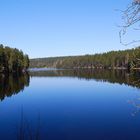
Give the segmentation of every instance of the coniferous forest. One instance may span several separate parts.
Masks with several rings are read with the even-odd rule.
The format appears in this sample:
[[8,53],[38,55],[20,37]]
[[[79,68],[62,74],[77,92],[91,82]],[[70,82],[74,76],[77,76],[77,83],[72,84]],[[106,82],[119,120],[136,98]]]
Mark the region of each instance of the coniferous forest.
[[24,54],[22,51],[15,48],[11,48],[3,45],[1,43],[0,48],[0,72],[3,73],[13,73],[22,72],[26,71],[29,66],[29,59],[28,55]]
[[136,47],[138,48],[119,51],[111,51],[106,53],[90,55],[81,56],[77,56],[59,57],[45,58],[31,59],[30,62],[30,67],[32,68],[37,67],[41,68],[40,67],[65,68],[92,68],[111,69],[139,69],[140,67],[140,47]]
[[30,61],[28,55],[24,54],[22,51],[15,48],[11,48],[3,45],[0,45],[0,72],[10,73],[13,72],[19,72],[26,71],[30,64],[30,68],[41,68],[45,67],[54,68],[64,68],[68,69],[78,68],[90,68],[115,69],[140,69],[140,47],[138,47],[134,49],[130,49],[122,51],[111,51],[106,53],[90,55],[81,56],[77,56],[57,57],[43,58],[31,59]]

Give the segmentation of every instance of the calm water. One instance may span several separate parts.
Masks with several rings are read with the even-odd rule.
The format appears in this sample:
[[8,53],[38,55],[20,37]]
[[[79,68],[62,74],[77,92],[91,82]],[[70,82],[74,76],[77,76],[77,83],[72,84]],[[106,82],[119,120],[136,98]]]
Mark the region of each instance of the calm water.
[[133,72],[129,73],[124,71],[92,71],[86,70],[82,71],[66,70],[50,70],[48,71],[33,71],[25,75],[11,76],[0,75],[0,80],[0,140],[49,140],[140,140],[140,72]]

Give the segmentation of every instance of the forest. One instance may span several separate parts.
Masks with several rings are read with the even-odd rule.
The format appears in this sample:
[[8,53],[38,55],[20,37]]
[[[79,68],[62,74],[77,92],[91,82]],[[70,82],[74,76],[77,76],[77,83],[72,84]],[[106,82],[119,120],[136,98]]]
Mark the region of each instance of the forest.
[[46,67],[51,68],[56,68],[75,69],[87,68],[106,69],[140,69],[140,47],[135,48],[121,51],[111,51],[106,53],[90,55],[81,56],[77,56],[59,57],[41,58],[35,59],[31,59],[30,62],[30,68],[42,68]]
[[27,70],[29,66],[29,59],[28,55],[24,54],[22,51],[15,48],[11,48],[7,46],[5,46],[1,44],[0,47],[0,73],[12,73],[23,72]]

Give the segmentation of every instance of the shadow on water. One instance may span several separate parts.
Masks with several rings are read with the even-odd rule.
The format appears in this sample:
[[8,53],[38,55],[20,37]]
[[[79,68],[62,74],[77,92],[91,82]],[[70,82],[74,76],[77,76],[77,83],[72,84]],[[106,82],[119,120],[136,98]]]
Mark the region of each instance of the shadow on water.
[[17,94],[21,91],[23,91],[25,87],[28,87],[30,82],[30,78],[28,73],[24,73],[26,74],[17,74],[19,75],[15,74],[6,75],[2,74],[0,76],[0,100],[2,101],[7,97],[11,97],[13,95]]

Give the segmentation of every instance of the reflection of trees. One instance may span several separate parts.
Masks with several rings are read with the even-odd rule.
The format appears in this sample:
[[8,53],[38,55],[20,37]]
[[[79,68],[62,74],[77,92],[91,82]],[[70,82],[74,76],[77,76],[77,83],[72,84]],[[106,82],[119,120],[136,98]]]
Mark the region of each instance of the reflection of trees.
[[[39,77],[76,77],[80,79],[93,80],[91,79],[98,81],[114,83],[118,83],[122,85],[123,84],[130,86],[135,87],[139,89],[140,87],[140,71],[133,71],[129,72],[125,70],[93,70],[86,69],[82,70],[69,70],[45,71],[36,71],[30,72],[31,77],[32,76]],[[138,95],[137,97],[128,101],[128,103],[132,105],[134,108],[134,110],[131,115],[134,116],[139,113],[140,113],[140,96]]]
[[26,72],[26,74],[18,75],[13,74],[15,75],[10,74],[12,75],[0,75],[0,100],[4,100],[5,97],[9,97],[20,92],[22,89],[23,91],[25,86],[29,86],[29,80],[30,82],[29,77],[29,76]]
[[128,100],[128,103],[132,105],[133,105],[134,109],[134,110],[131,114],[132,116],[136,116],[140,111],[140,97],[138,97],[132,100]]
[[41,125],[40,114],[38,114],[37,123],[36,121],[36,126],[32,127],[32,123],[27,119],[22,109],[21,111],[21,116],[19,124],[17,128],[17,140],[40,140],[41,129]]
[[129,85],[135,87],[140,88],[140,72],[138,71],[134,71],[130,72],[123,70],[89,70],[83,69],[85,70],[65,70],[49,71],[36,71],[30,72],[30,74],[31,76],[44,77],[44,76],[49,77],[76,77],[80,79],[84,79],[89,80],[93,79],[97,81],[101,81],[105,82],[116,83]]

